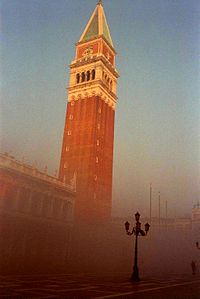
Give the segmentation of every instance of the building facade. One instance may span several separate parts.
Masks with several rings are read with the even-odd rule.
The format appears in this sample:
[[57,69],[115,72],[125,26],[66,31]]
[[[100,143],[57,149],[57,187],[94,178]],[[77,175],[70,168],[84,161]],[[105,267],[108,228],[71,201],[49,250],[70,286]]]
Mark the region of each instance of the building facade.
[[67,185],[59,181],[58,179],[38,170],[34,167],[23,163],[16,160],[7,154],[0,154],[0,236],[1,250],[0,259],[0,273],[8,273],[42,271],[61,269],[67,262],[67,257],[70,244],[69,241],[73,217],[73,209],[75,193],[74,185]]
[[1,211],[6,211],[10,213],[24,213],[25,215],[29,215],[33,217],[40,217],[44,219],[61,220],[65,222],[72,221],[73,215],[73,209],[75,189],[73,185],[66,185],[65,183],[61,182],[55,177],[51,176],[46,173],[40,171],[34,167],[23,163],[6,154],[0,154],[0,207]]
[[59,179],[64,182],[69,182],[75,175],[77,179],[77,193],[75,203],[75,217],[76,221],[96,222],[102,222],[109,220],[111,216],[112,194],[113,143],[114,141],[114,124],[116,101],[117,100],[116,91],[117,79],[119,75],[115,67],[115,51],[101,1],[99,1],[87,25],[76,46],[76,56],[70,66],[70,80],[68,90],[68,100],[60,165],[59,175]]

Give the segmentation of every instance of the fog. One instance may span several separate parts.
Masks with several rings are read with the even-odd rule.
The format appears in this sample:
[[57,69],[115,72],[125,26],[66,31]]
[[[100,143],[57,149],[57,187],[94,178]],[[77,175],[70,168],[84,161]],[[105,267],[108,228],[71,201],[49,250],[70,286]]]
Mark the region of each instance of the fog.
[[[165,203],[168,202],[168,217],[191,216],[192,205],[199,199],[200,190],[199,151],[199,77],[198,60],[199,38],[198,27],[199,23],[197,1],[151,1],[123,1],[105,1],[105,9],[118,55],[116,61],[120,75],[117,92],[118,97],[116,110],[113,173],[113,205],[112,216],[124,216],[108,225],[93,225],[87,226],[46,221],[25,217],[11,217],[10,213],[1,215],[0,224],[2,230],[0,272],[5,273],[58,273],[62,272],[91,273],[102,275],[118,275],[126,279],[131,275],[134,257],[134,236],[127,236],[124,229],[125,216],[130,217],[138,210],[144,217],[149,217],[149,187],[152,182],[152,217],[158,217],[158,192],[161,192],[161,217],[165,217]],[[48,173],[54,175],[59,166],[67,98],[65,90],[69,81],[69,69],[65,68],[75,58],[75,45],[95,5],[92,1],[68,1],[21,1],[3,1],[2,12],[3,35],[2,52],[2,78],[4,82],[2,87],[1,120],[1,152],[7,152],[19,160],[32,165],[41,170],[48,166]],[[179,229],[152,225],[147,236],[139,238],[139,268],[141,277],[150,277],[172,273],[191,273],[191,260],[199,260],[199,252],[194,245],[200,234],[191,228]]]
[[[96,272],[100,274],[111,273],[123,276],[131,275],[134,258],[134,243],[135,237],[126,235],[124,227],[124,223],[120,223],[116,226],[108,227],[105,229],[97,227],[96,229],[89,230],[85,233],[80,231],[74,234],[72,238],[74,242],[73,249],[73,254],[68,255],[72,257],[78,249],[79,254],[73,267],[82,272]],[[195,235],[190,231],[178,230],[170,229],[170,230],[153,227],[147,236],[143,237],[139,237],[139,266],[140,272],[142,277],[162,276],[170,273],[177,274],[175,273],[186,274],[191,273],[191,259],[197,260],[199,259],[198,255],[199,253],[195,246]]]
[[[46,225],[20,225],[16,222],[14,227],[8,226],[2,235],[1,272],[8,274],[21,273],[31,274],[35,273],[39,274],[44,273],[92,273],[96,276],[110,277],[117,276],[126,280],[131,276],[134,258],[134,245],[135,237],[126,235],[124,227],[124,220],[119,220],[114,223],[106,225],[98,225],[82,226],[76,225],[69,227]],[[147,236],[140,236],[138,247],[138,263],[140,275],[143,280],[149,277],[163,277],[169,274],[192,274],[191,265],[192,260],[200,261],[199,251],[194,244],[199,239],[199,230],[183,229],[177,230],[173,228],[151,226]],[[1,224],[6,225],[6,220],[1,220]]]

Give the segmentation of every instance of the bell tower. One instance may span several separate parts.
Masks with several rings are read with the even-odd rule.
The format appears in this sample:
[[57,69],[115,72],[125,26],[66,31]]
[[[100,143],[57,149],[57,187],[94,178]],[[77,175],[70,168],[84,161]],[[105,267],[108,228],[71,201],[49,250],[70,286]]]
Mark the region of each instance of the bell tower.
[[76,177],[77,196],[75,202],[74,220],[87,223],[94,222],[105,222],[109,220],[111,216],[112,196],[112,179],[113,157],[114,127],[115,108],[117,99],[116,92],[117,79],[119,76],[115,66],[115,57],[116,53],[113,44],[103,8],[102,1],[99,1],[84,31],[76,45],[76,55],[70,66],[70,79],[68,89],[68,100],[60,165],[59,175],[59,179],[67,183]]

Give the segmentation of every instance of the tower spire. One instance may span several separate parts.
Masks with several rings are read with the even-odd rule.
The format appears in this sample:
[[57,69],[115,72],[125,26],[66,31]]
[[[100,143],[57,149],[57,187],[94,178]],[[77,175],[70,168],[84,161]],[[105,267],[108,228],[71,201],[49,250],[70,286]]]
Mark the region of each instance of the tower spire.
[[96,38],[100,36],[104,36],[104,37],[109,44],[113,47],[114,47],[110,33],[109,27],[107,22],[103,6],[103,4],[102,0],[98,0],[97,4],[86,26],[84,31],[79,40],[79,42],[85,42],[90,40],[94,38]]

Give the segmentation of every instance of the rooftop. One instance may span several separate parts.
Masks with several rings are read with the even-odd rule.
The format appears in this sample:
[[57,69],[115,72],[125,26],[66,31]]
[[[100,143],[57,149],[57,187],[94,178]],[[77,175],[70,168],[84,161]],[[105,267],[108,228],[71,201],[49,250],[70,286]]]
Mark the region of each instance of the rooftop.
[[34,166],[29,165],[17,160],[12,156],[7,153],[2,154],[1,152],[0,154],[0,169],[5,169],[10,170],[29,176],[33,178],[36,178],[55,185],[58,187],[61,187],[69,190],[75,192],[76,190],[75,182],[71,181],[73,182],[70,185],[65,183],[61,181],[56,177],[48,174],[39,170]]

